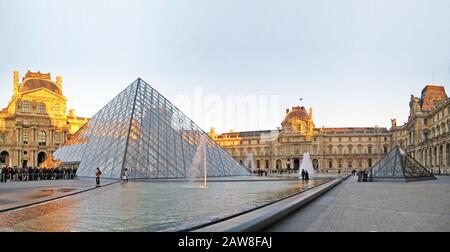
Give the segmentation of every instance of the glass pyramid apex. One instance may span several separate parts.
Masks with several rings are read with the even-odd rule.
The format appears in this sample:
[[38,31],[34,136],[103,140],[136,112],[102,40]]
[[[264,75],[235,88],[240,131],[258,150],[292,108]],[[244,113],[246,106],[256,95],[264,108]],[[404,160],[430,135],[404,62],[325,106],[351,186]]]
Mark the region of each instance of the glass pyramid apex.
[[[102,172],[102,177],[120,179],[127,167],[130,179],[175,178],[182,178],[197,177],[204,174],[204,162],[206,158],[207,176],[213,177],[250,175],[249,171],[237,162],[190,119],[164,97],[142,79],[138,79],[130,85],[104,107],[77,132],[68,143],[57,150],[54,154],[55,159],[60,160],[64,163],[79,163],[77,175],[83,177],[94,177],[97,166]],[[205,155],[204,159],[198,158]]]

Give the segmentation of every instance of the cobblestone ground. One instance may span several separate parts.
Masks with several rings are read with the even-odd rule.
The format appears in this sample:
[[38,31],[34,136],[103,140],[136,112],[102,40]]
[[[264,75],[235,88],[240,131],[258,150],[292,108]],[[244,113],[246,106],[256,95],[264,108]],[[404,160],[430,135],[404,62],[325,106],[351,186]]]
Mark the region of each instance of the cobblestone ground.
[[290,216],[271,227],[266,231],[296,231],[319,232],[383,232],[400,231],[411,232],[450,231],[450,177],[443,177],[438,180],[407,183],[397,182],[356,183],[354,176],[349,179],[305,208]]

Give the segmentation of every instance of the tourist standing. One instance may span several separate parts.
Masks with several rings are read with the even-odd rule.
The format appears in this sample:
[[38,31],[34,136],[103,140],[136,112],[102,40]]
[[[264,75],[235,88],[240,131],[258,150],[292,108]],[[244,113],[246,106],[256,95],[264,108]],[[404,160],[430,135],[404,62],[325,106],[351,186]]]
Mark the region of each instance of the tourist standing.
[[123,182],[128,182],[128,170],[129,169],[125,168],[123,178]]
[[308,171],[305,171],[305,180],[308,181],[309,181],[309,175]]
[[97,168],[96,171],[96,186],[99,187],[100,187],[100,177],[102,173],[101,172],[99,168]]
[[303,169],[302,168],[301,175],[303,182],[305,179],[305,174],[306,176],[305,171],[304,169]]
[[368,173],[366,169],[363,173],[363,182],[368,182]]
[[362,171],[358,171],[357,175],[358,179],[359,184],[361,181],[362,183],[362,178],[363,176]]

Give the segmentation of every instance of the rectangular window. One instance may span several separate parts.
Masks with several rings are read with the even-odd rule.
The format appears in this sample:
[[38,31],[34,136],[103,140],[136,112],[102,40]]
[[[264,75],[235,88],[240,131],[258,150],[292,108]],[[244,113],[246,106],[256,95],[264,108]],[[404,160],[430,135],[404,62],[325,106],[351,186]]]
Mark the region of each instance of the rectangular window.
[[55,143],[56,145],[60,145],[61,141],[61,137],[60,133],[56,133],[55,136]]
[[27,113],[29,112],[29,103],[28,101],[24,101],[22,104],[22,112]]
[[45,114],[45,104],[44,103],[40,103],[39,106],[39,113],[41,114]]
[[5,142],[5,135],[4,134],[0,134],[0,144],[4,144]]
[[38,135],[38,141],[40,146],[46,146],[46,132],[44,131],[40,131]]
[[28,131],[23,131],[23,144],[28,144],[29,139],[29,135]]

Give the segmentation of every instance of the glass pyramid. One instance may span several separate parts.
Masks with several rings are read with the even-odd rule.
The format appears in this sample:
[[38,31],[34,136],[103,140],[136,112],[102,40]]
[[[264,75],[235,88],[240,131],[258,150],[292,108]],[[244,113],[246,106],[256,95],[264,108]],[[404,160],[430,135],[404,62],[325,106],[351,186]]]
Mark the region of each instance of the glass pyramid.
[[[237,162],[192,121],[153,88],[142,80],[138,79],[129,86],[103,108],[71,138],[70,142],[58,149],[54,154],[54,158],[65,163],[75,163],[79,165],[77,175],[83,177],[94,177],[97,166],[102,172],[102,177],[118,179],[122,177],[124,169],[128,169],[130,179],[175,178],[183,178],[198,177],[204,174],[204,161],[206,158],[207,176],[213,177],[250,175],[249,171]],[[198,162],[199,157],[207,157]]]
[[373,167],[369,170],[369,174],[371,181],[384,180],[399,180],[410,181],[426,179],[436,179],[431,172],[430,172],[411,156],[409,155],[398,146],[397,146]]

